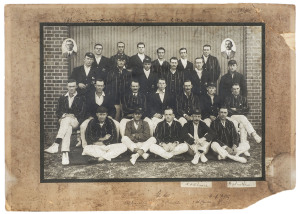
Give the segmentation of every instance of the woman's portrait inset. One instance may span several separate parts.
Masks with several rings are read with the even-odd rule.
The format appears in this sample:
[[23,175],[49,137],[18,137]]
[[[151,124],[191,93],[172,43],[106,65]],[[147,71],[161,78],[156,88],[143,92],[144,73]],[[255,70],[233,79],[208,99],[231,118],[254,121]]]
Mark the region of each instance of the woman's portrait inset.
[[72,57],[77,55],[77,46],[74,40],[70,38],[66,39],[65,39],[62,44],[62,56],[65,58],[72,58]]
[[221,53],[224,58],[229,59],[233,59],[235,55],[236,51],[236,46],[233,40],[229,38],[224,39],[221,45]]

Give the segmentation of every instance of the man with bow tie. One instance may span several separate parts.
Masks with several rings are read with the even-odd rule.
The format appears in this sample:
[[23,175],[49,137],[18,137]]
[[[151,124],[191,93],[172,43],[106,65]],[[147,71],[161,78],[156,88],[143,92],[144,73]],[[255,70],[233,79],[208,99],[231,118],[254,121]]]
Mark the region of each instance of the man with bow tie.
[[45,152],[52,153],[58,153],[59,149],[59,145],[61,145],[62,159],[62,165],[69,165],[70,140],[72,132],[72,130],[77,128],[84,120],[85,108],[85,101],[84,97],[79,95],[76,90],[77,87],[75,79],[69,79],[67,84],[68,92],[64,95],[59,98],[58,103],[56,114],[58,118],[59,128],[55,141],[49,148],[45,150]]

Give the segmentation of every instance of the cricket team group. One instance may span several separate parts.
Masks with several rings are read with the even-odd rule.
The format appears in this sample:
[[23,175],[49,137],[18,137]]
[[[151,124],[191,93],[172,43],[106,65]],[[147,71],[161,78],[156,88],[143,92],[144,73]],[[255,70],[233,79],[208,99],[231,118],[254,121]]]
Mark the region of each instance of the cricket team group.
[[[80,131],[80,137],[76,146],[83,148],[82,155],[87,155],[97,158],[99,162],[112,160],[128,150],[131,152],[130,162],[134,166],[138,158],[148,159],[150,152],[167,160],[184,153],[193,155],[192,164],[204,163],[208,161],[206,154],[210,152],[215,155],[218,160],[230,159],[241,163],[246,163],[250,148],[248,137],[252,137],[258,144],[262,140],[246,117],[249,112],[247,97],[247,89],[245,77],[238,70],[238,65],[230,53],[232,44],[229,40],[226,44],[228,72],[220,77],[220,66],[217,58],[211,55],[211,45],[203,45],[203,55],[195,59],[193,63],[187,60],[188,53],[186,48],[179,48],[180,59],[172,56],[169,61],[164,58],[166,50],[162,47],[157,48],[157,59],[153,60],[145,54],[145,45],[142,41],[137,44],[137,54],[130,57],[125,54],[125,45],[122,41],[117,43],[118,53],[110,58],[102,56],[103,48],[102,44],[94,44],[94,52],[87,52],[84,57],[82,66],[74,68],[67,82],[68,91],[59,98],[56,112],[58,119],[59,127],[57,135],[53,144],[44,151],[48,153],[62,153],[62,165],[70,165],[69,155],[72,131],[76,130]],[[67,44],[69,49],[73,48],[71,39]],[[217,94],[217,81],[220,80]],[[73,56],[69,53],[68,58]]]

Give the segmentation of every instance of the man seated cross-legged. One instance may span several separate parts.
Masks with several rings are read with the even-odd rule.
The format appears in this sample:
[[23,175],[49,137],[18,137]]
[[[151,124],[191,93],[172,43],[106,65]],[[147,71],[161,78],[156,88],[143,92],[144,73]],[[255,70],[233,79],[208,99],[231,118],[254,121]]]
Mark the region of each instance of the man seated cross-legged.
[[201,110],[196,108],[192,114],[192,120],[187,122],[184,126],[182,132],[184,136],[184,141],[188,144],[189,148],[188,154],[194,155],[194,159],[192,161],[193,164],[197,164],[199,161],[199,157],[202,163],[208,162],[207,161],[207,159],[205,155],[208,153],[212,139],[214,138],[214,134],[212,130],[203,122],[201,120]]
[[181,124],[177,121],[174,120],[175,116],[173,110],[174,109],[169,108],[165,109],[164,114],[165,119],[157,125],[154,135],[156,139],[158,144],[152,144],[150,147],[150,152],[151,152],[160,156],[166,159],[171,159],[174,155],[178,155],[187,152],[189,148],[187,144],[183,142],[183,140],[181,134],[182,128]]
[[238,154],[240,154],[244,152],[245,151],[239,151],[244,148],[239,147],[239,137],[233,122],[227,119],[228,111],[229,110],[225,107],[221,107],[219,111],[219,114],[217,119],[216,119],[212,122],[210,127],[215,134],[215,138],[211,144],[211,148],[218,156],[218,160],[229,158],[233,160],[238,162],[245,163],[248,161],[243,157],[238,156]]
[[156,143],[156,139],[154,137],[150,137],[150,129],[149,124],[141,119],[143,112],[142,108],[138,108],[134,111],[133,116],[133,120],[128,121],[126,124],[125,133],[122,139],[122,143],[131,151],[134,153],[131,157],[130,162],[134,165],[137,159],[141,156],[145,159],[147,159],[149,155],[147,152],[149,149],[151,145]]
[[88,124],[86,131],[86,138],[87,144],[84,148],[82,155],[87,155],[92,156],[98,158],[99,163],[100,162],[105,160],[110,161],[114,158],[118,157],[121,154],[127,151],[127,147],[121,143],[117,143],[117,130],[115,124],[112,119],[108,118],[108,111],[103,105],[97,108],[96,114],[96,118],[92,119]]

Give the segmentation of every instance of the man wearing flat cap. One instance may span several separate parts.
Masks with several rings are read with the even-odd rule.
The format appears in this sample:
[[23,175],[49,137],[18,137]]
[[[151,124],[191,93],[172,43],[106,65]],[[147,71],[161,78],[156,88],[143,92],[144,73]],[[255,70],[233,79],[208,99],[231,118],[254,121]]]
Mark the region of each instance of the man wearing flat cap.
[[237,64],[236,60],[232,60],[228,61],[228,73],[222,76],[220,81],[219,94],[221,98],[223,101],[224,102],[226,98],[227,97],[231,95],[231,89],[234,83],[238,83],[240,85],[241,95],[245,97],[247,96],[247,92],[246,81],[244,75],[238,72],[237,71]]
[[130,162],[134,165],[137,159],[141,156],[145,159],[147,159],[149,155],[147,152],[149,149],[151,145],[156,143],[156,139],[155,138],[150,136],[150,129],[149,124],[145,121],[142,120],[143,109],[141,108],[136,108],[133,114],[133,120],[128,121],[126,124],[125,133],[122,139],[122,143],[131,151],[134,153],[131,157]]
[[82,155],[88,155],[97,158],[99,162],[106,160],[109,161],[114,158],[118,157],[121,154],[127,151],[127,147],[121,143],[117,143],[117,130],[115,124],[112,119],[107,117],[108,113],[107,109],[103,106],[99,106],[96,112],[96,118],[92,119],[88,124],[86,131],[86,140],[88,145],[84,147]]
[[122,112],[121,105],[121,101],[124,97],[126,94],[130,92],[130,86],[132,79],[132,73],[127,70],[124,66],[126,62],[126,58],[121,55],[117,57],[117,66],[113,66],[109,72],[108,73],[106,83],[106,88],[105,92],[110,96],[113,97],[113,101],[116,109],[116,114],[115,119],[118,121],[122,120],[121,119]]
[[79,94],[80,95],[85,95],[90,92],[93,91],[94,91],[94,82],[96,78],[96,71],[93,67],[92,69],[92,63],[94,62],[94,58],[95,58],[94,54],[90,52],[87,52],[85,55],[84,60],[84,64],[80,66],[74,68],[72,73],[70,77],[70,79],[75,79],[78,86],[77,91]]
[[194,156],[194,159],[192,161],[193,164],[197,164],[199,161],[199,157],[203,163],[207,162],[207,157],[204,155],[208,153],[210,146],[210,144],[214,137],[214,133],[213,132],[205,123],[201,121],[201,110],[196,108],[193,112],[192,116],[192,120],[187,122],[183,127],[182,134],[183,132],[183,137],[184,141],[188,144],[189,148],[189,149],[188,153]]

